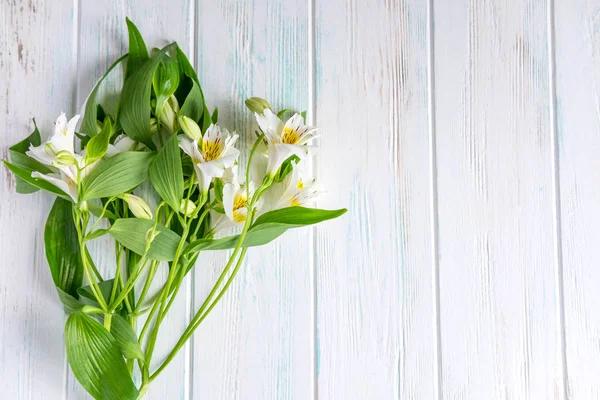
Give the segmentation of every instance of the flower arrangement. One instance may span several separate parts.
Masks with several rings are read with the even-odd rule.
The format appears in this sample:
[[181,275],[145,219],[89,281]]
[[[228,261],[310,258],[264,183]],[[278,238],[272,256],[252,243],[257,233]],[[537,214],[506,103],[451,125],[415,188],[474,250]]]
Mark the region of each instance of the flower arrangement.
[[[245,102],[257,121],[256,139],[243,166],[236,147],[238,136],[218,124],[218,109],[210,114],[196,72],[175,42],[150,54],[139,31],[128,19],[129,52],[116,60],[89,95],[81,122],[78,115],[68,120],[63,112],[55,122],[53,135],[43,143],[37,125],[31,135],[9,149],[10,159],[4,163],[15,174],[18,193],[31,193],[41,189],[56,196],[45,226],[44,237],[47,259],[60,301],[69,315],[65,327],[67,357],[74,375],[84,388],[96,399],[137,399],[142,397],[153,380],[160,374],[213,309],[230,286],[241,266],[248,248],[269,243],[290,229],[310,225],[342,215],[346,210],[325,210],[303,207],[320,192],[318,186],[303,174],[316,128],[305,125],[304,116],[286,109],[275,113],[267,101],[252,97]],[[230,251],[230,257],[214,286],[171,351],[153,371],[150,367],[161,326],[189,271],[193,268],[201,251]],[[110,71],[125,63],[124,82],[114,115],[110,115],[97,100],[99,88]],[[115,241],[115,257],[112,279],[101,275],[88,248],[89,243],[107,234]],[[156,272],[161,268],[168,268],[168,277],[155,296],[148,296]],[[138,191],[141,184],[147,187],[145,198]],[[75,151],[77,141],[82,151]],[[146,322],[138,325],[140,316]]]

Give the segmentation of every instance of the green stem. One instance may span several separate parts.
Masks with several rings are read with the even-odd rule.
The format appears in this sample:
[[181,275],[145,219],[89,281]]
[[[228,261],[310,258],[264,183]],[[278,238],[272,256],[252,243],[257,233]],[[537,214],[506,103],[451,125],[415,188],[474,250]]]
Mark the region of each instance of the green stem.
[[106,329],[106,330],[110,332],[112,318],[112,314],[111,312],[104,314],[104,326]]
[[157,377],[164,368],[170,363],[193,333],[208,315],[220,300],[228,289],[233,281],[241,266],[247,250],[247,248],[244,248],[241,253],[233,271],[222,289],[213,302],[193,325],[191,323],[173,349],[169,354],[165,360],[154,373],[150,376],[149,380],[151,381]]
[[176,276],[177,268],[182,251],[185,244],[185,240],[189,231],[189,226],[185,225],[184,229],[174,257],[168,279],[165,285],[164,290],[159,301],[157,302],[161,303],[161,307],[157,316],[156,322],[148,340],[148,346],[146,352],[146,362],[149,364],[153,353],[159,329],[161,323],[164,317],[164,308],[166,307],[166,303],[174,277]]
[[119,294],[119,295],[113,303],[112,301],[109,311],[111,312],[115,310],[121,302],[126,298],[130,291],[134,288],[137,281],[142,272],[143,272],[148,264],[148,259],[144,256],[142,256],[137,264],[134,268],[134,272],[130,278],[127,282],[127,284]]
[[133,311],[134,314],[137,314],[150,288],[151,284],[158,269],[159,263],[156,261],[152,261],[150,268],[150,270],[143,288],[134,310]]

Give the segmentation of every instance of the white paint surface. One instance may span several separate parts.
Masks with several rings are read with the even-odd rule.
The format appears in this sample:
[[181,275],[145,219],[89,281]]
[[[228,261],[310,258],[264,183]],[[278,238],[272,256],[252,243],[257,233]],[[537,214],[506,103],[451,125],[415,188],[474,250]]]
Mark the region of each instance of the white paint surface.
[[[254,125],[242,101],[249,96],[267,97],[274,106],[308,110],[308,118],[322,129],[313,171],[329,191],[317,204],[324,208],[348,207],[348,215],[315,228],[293,232],[266,247],[252,250],[234,285],[187,346],[150,389],[149,399],[216,399],[598,399],[600,395],[600,318],[598,313],[600,212],[600,0],[429,0],[270,0],[247,2],[232,0],[0,1],[0,121],[2,153],[29,133],[34,115],[44,134],[61,109],[71,114],[80,109],[95,80],[126,47],[125,15],[132,17],[152,47],[175,39],[194,61],[211,108],[218,105],[222,124],[240,133],[246,146]],[[44,194],[24,196],[14,193],[14,179],[5,168],[0,185],[0,399],[81,399],[86,397],[66,366],[62,338],[64,319],[44,257],[42,229],[52,199]],[[166,354],[222,269],[224,254],[201,257],[164,327],[157,354]],[[110,271],[112,255],[106,243],[93,249],[104,272]],[[112,77],[104,96],[119,86],[119,77]]]

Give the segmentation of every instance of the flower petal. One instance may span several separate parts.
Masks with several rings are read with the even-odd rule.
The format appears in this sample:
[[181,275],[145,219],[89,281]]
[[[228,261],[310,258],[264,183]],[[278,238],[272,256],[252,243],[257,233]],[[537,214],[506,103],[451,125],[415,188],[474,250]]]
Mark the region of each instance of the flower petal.
[[284,126],[283,121],[280,120],[271,110],[267,108],[262,115],[257,113],[255,115],[257,121],[261,129],[265,134],[265,136],[269,142],[273,143],[277,143],[281,142],[280,137],[282,131]]
[[35,171],[32,173],[32,177],[42,179],[52,184],[67,194],[72,198],[75,203],[77,203],[78,197],[77,185],[71,184],[71,185],[65,181],[65,177],[58,174],[49,174],[45,175]]
[[239,189],[239,185],[235,183],[231,183],[224,185],[223,192],[223,205],[225,213],[229,219],[233,221],[233,210],[235,194]]

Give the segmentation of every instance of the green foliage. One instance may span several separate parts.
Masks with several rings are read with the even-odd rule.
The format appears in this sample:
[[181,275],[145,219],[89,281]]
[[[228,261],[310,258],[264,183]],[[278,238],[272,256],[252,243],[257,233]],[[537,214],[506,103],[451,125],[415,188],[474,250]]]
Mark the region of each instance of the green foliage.
[[[49,168],[37,161],[29,157],[25,154],[31,146],[39,146],[41,142],[40,134],[34,118],[34,131],[25,139],[9,148],[10,159],[13,164],[26,170],[33,171],[37,171],[44,174],[52,172]],[[16,192],[23,194],[27,194],[35,192],[40,188],[29,183],[25,180],[17,176],[16,179]]]
[[3,160],[4,163],[10,171],[14,173],[16,177],[22,180],[28,184],[37,188],[38,189],[42,189],[68,201],[72,201],[72,199],[60,189],[48,182],[42,179],[37,178],[33,178],[31,175],[32,171],[20,167],[16,165],[12,164],[5,160]]
[[148,176],[148,169],[154,157],[154,153],[144,152],[124,152],[102,161],[89,175],[85,177],[82,183],[83,189],[83,200],[89,200],[98,198],[115,196],[130,191],[146,180]]
[[92,318],[80,311],[71,314],[65,325],[65,340],[68,360],[74,375],[83,387],[96,399],[115,400],[136,400],[139,394],[128,371],[117,342],[113,336],[100,324]]
[[[174,43],[150,54],[137,27],[128,18],[129,53],[116,60],[97,83],[87,99],[79,138],[87,153],[74,154],[61,137],[54,137],[43,146],[56,159],[49,168],[26,155],[28,148],[43,145],[37,125],[29,137],[9,148],[11,162],[3,161],[17,179],[17,193],[29,193],[42,189],[57,196],[47,220],[44,232],[46,255],[59,298],[69,316],[64,329],[68,360],[77,379],[95,399],[136,399],[143,396],[148,386],[170,361],[224,294],[239,269],[248,248],[269,243],[290,229],[312,225],[341,216],[346,210],[328,210],[294,207],[269,211],[256,218],[255,212],[264,193],[284,181],[297,165],[299,158],[293,155],[285,161],[275,176],[265,176],[257,190],[245,189],[251,196],[248,200],[238,196],[232,201],[233,171],[223,171],[224,165],[238,164],[223,137],[202,142],[202,132],[219,119],[219,108],[210,113],[197,75],[183,51]],[[165,361],[153,372],[150,367],[159,329],[185,277],[203,250],[234,250],[205,302],[198,311]],[[114,119],[104,111],[97,99],[99,88],[110,72],[126,59],[125,79]],[[101,276],[87,247],[89,242],[106,234],[114,241],[116,258],[112,276]],[[250,211],[238,234],[214,240],[217,231],[214,214],[225,219],[232,214],[232,202],[238,210],[243,207]],[[77,201],[44,179],[32,178],[32,173],[59,174]],[[168,277],[158,294],[149,295],[153,277],[164,262],[168,263]],[[193,156],[183,155],[177,135],[182,131],[192,140],[200,141],[201,157],[182,142],[182,148]],[[249,173],[253,157],[266,156],[256,152],[265,135],[260,135],[250,154],[242,187],[250,188]],[[266,100],[254,97],[245,101],[251,112],[260,113],[271,107]],[[116,150],[133,149],[106,157],[111,140],[122,131],[129,137],[114,145]],[[197,172],[212,180],[208,193],[199,190]],[[137,318],[147,313],[147,318],[138,338]],[[139,389],[134,385],[132,377],[139,370],[141,378]],[[196,163],[204,163],[196,172],[191,158]],[[277,114],[281,118],[291,110],[285,109]]]
[[89,96],[86,102],[82,124],[80,130],[89,137],[94,137],[97,133],[97,127],[96,122],[98,118],[98,113],[99,109],[103,111],[97,102],[97,94],[102,83],[113,69],[129,56],[126,54],[117,59],[108,69],[96,84]]
[[138,68],[132,71],[130,76],[125,80],[121,95],[119,121],[122,128],[127,135],[134,140],[145,144],[151,148],[155,148],[151,139],[152,135],[150,120],[151,116],[151,105],[149,100],[151,96],[152,79],[156,70],[168,51],[174,45],[172,44],[161,49],[159,53],[139,64]]
[[138,359],[142,361],[144,360],[144,353],[133,329],[125,319],[118,314],[113,314],[112,319],[111,327],[110,331],[117,343],[123,356],[127,359]]
[[[263,245],[268,243],[280,236],[289,229],[311,225],[328,220],[336,218],[342,215],[347,211],[346,209],[334,210],[327,210],[298,207],[290,207],[281,209],[270,211],[259,217],[250,228],[241,247],[253,247]],[[235,247],[239,239],[240,235],[236,235],[214,240],[208,239],[199,239],[189,244],[184,251],[185,254],[206,250],[222,250],[231,249]]]
[[[139,255],[143,255],[146,249],[146,245],[153,227],[154,222],[150,220],[134,218],[121,218],[116,221],[109,230],[109,234],[124,247]],[[159,224],[156,227],[156,234],[151,243],[147,255],[148,258],[159,261],[172,261],[175,256],[176,250],[182,237],[163,225]]]
[[108,148],[110,139],[112,132],[112,124],[110,118],[106,118],[102,129],[100,133],[92,137],[88,142],[86,148],[86,155],[88,163],[92,163],[98,160],[104,156]]
[[150,167],[149,174],[151,182],[154,188],[160,196],[171,208],[177,212],[179,210],[183,196],[184,187],[182,165],[177,135],[173,135],[159,152]]
[[83,277],[83,266],[80,254],[80,247],[77,232],[73,218],[73,204],[61,198],[57,198],[49,214],[44,231],[44,240],[46,256],[55,285],[61,290],[70,295],[74,295],[77,289],[81,286]]

